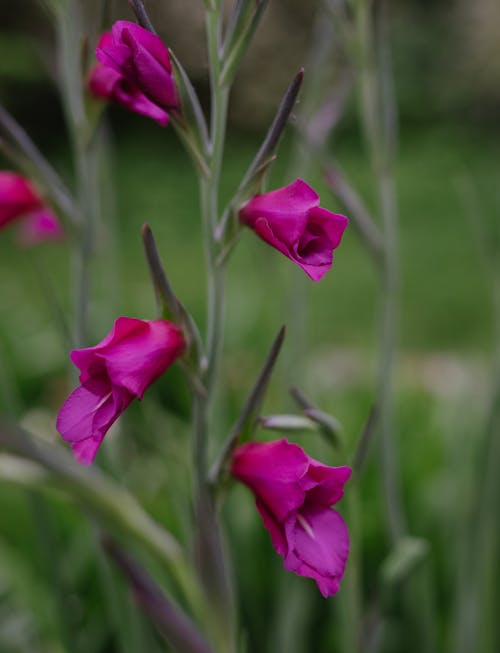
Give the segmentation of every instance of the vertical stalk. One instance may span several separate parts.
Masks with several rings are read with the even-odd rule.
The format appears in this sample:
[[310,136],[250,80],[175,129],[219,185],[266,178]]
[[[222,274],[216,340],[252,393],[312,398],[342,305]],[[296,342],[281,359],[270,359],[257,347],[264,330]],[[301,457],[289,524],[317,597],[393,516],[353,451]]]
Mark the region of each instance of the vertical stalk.
[[211,138],[208,176],[200,177],[200,200],[203,226],[207,284],[207,331],[206,342],[207,366],[204,377],[206,396],[195,395],[194,417],[195,455],[195,472],[200,490],[206,484],[208,421],[223,340],[224,294],[224,267],[217,264],[217,245],[214,234],[218,219],[219,190],[225,134],[229,89],[220,86],[220,8],[207,8],[206,19],[209,59],[211,94]]
[[202,209],[206,226],[209,230],[209,255],[207,262],[209,289],[207,324],[207,348],[208,366],[206,379],[207,393],[211,396],[218,368],[223,338],[224,288],[224,266],[217,264],[215,229],[218,222],[219,191],[224,147],[229,93],[229,87],[220,85],[221,13],[221,8],[206,11],[211,91],[211,139],[210,174],[207,180],[201,182],[207,186],[202,193]]
[[207,452],[214,393],[223,340],[225,272],[224,265],[217,262],[218,244],[215,238],[215,230],[219,216],[219,192],[225,137],[229,88],[220,84],[221,64],[220,60],[222,11],[219,0],[206,6],[206,27],[208,46],[211,94],[211,126],[208,174],[200,177],[200,201],[204,235],[207,287],[206,366],[203,376],[206,393],[193,392],[193,417],[195,501],[199,564],[210,613],[210,627],[214,646],[219,653],[234,653],[236,649],[234,641],[233,604],[223,552],[221,535],[217,512],[208,482],[208,467]]
[[89,289],[90,284],[89,280],[90,274],[89,266],[93,245],[93,234],[96,208],[93,201],[96,196],[97,189],[92,178],[92,171],[93,158],[87,145],[82,142],[81,136],[75,133],[74,144],[74,153],[76,166],[79,203],[82,209],[82,222],[79,235],[74,245],[73,270],[74,294],[74,344],[76,348],[84,347],[87,343],[88,319]]
[[93,245],[93,230],[98,207],[99,198],[95,146],[96,141],[92,139],[85,109],[83,93],[84,86],[79,45],[82,41],[82,17],[78,0],[70,0],[62,6],[56,9],[58,28],[61,85],[61,89],[67,122],[71,140],[77,189],[77,196],[82,218],[73,241],[72,272],[74,296],[74,313],[73,336],[75,348],[85,346],[87,339],[89,290],[89,263]]
[[361,531],[358,484],[354,478],[355,483],[346,493],[345,500],[347,504],[347,513],[350,535],[350,547],[349,558],[343,582],[343,591],[339,599],[338,609],[341,622],[341,631],[339,635],[341,653],[359,653],[360,647],[362,615],[361,580],[362,569],[361,564],[360,545]]
[[[394,156],[397,134],[395,101],[393,96],[388,27],[388,0],[359,0],[357,8],[357,21],[359,44],[359,63],[361,82],[361,110],[364,129],[371,157],[383,228],[383,251],[381,275],[381,304],[380,347],[378,371],[378,402],[380,413],[380,444],[381,478],[388,533],[393,546],[407,533],[407,525],[402,498],[397,442],[394,430],[394,369],[396,361],[400,295],[398,272],[399,263],[397,223],[397,207],[394,174]],[[434,649],[434,636],[435,630],[431,615],[421,609],[422,595],[429,596],[433,589],[427,576],[420,575],[410,578],[401,597],[409,626],[414,628],[414,632],[421,649],[431,653]]]
[[381,33],[387,19],[384,0],[374,4],[371,0],[362,0],[358,5],[357,19],[359,50],[359,69],[361,84],[361,114],[379,199],[379,206],[383,224],[384,251],[381,284],[382,290],[380,349],[378,372],[378,401],[380,408],[380,440],[381,474],[389,534],[392,542],[396,542],[406,532],[406,524],[402,505],[394,430],[393,401],[393,377],[396,354],[397,326],[399,310],[397,212],[393,171],[393,146],[397,135],[394,118],[395,109],[389,81],[391,73],[387,49],[387,35]]

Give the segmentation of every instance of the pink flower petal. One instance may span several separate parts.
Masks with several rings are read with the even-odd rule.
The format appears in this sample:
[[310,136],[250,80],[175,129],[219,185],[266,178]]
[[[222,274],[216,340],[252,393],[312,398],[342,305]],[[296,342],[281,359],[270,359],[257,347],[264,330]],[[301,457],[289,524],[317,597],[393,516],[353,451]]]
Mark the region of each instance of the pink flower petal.
[[333,260],[333,251],[340,243],[343,232],[349,222],[344,216],[338,215],[319,207],[319,198],[315,191],[299,178],[292,184],[283,188],[253,197],[239,211],[240,221],[254,230],[259,237],[299,265],[313,281],[319,281],[331,267]]
[[285,568],[299,575],[314,578],[323,596],[331,596],[337,592],[343,575],[349,551],[349,539],[347,529],[340,515],[329,507],[342,497],[344,485],[352,474],[349,467],[329,467],[309,457],[301,448],[283,439],[278,441],[266,443],[254,442],[238,446],[233,455],[231,471],[233,475],[248,486],[256,495],[256,505],[265,527],[269,531],[274,548],[284,559]]
[[28,215],[23,219],[19,227],[18,236],[18,241],[24,246],[32,246],[47,241],[57,242],[63,240],[64,236],[64,232],[60,223],[55,214],[49,209],[44,208]]
[[170,119],[166,109],[179,109],[179,99],[167,48],[157,36],[139,26],[127,21],[119,21],[113,25],[111,33],[106,33],[101,37],[95,54],[100,64],[92,70],[89,80],[89,89],[96,95],[116,102],[137,113],[151,118],[164,127]]
[[160,38],[156,35],[136,24],[128,21],[117,21],[112,28],[113,37],[116,43],[124,43],[131,48],[134,43],[139,44],[151,54],[168,72],[172,71],[168,50]]
[[78,461],[87,464],[91,463],[101,442],[109,428],[124,411],[135,397],[141,398],[147,387],[152,383],[182,354],[186,345],[181,331],[173,324],[165,320],[146,321],[121,316],[116,320],[112,331],[96,346],[71,352],[71,359],[80,370],[80,386],[72,392],[60,409],[57,419],[57,428],[64,439],[73,443],[74,454]]
[[252,442],[241,446],[234,452],[231,471],[233,475],[247,485],[278,521],[283,521],[289,513],[295,510],[303,504],[305,497],[305,493],[299,482],[306,472],[307,468],[307,458],[303,451],[296,445],[290,443],[285,439],[276,442],[264,443]]
[[58,431],[67,442],[78,442],[86,439],[95,433],[94,422],[96,414],[100,410],[104,418],[99,419],[99,432],[103,429],[106,424],[111,425],[118,415],[114,415],[113,402],[111,389],[103,384],[98,385],[91,389],[79,385],[68,397],[61,408],[57,416],[56,427]]
[[104,435],[93,438],[93,437],[72,444],[71,448],[75,458],[78,463],[84,465],[88,465],[92,464],[104,437]]
[[174,325],[164,320],[154,320],[146,323],[146,328],[142,332],[138,330],[127,338],[112,345],[107,351],[102,353],[105,360],[109,376],[113,384],[124,388],[140,399],[148,386],[156,380],[182,353],[185,347],[185,341],[179,329]]
[[325,598],[331,596],[337,592],[344,573],[349,551],[349,538],[347,528],[341,516],[334,510],[327,508],[311,505],[303,507],[296,517],[290,517],[285,524],[286,537],[288,544],[288,553],[284,562],[285,568],[299,575],[313,578],[317,583],[318,587]]
[[0,229],[12,221],[34,210],[41,208],[43,204],[41,199],[36,192],[29,181],[20,175],[9,171],[0,171]]
[[97,376],[106,375],[106,368],[103,357],[98,357],[95,355],[104,352],[113,344],[115,344],[132,336],[137,332],[142,333],[146,328],[146,322],[140,319],[124,317],[119,317],[115,322],[111,331],[106,337],[95,346],[72,351],[70,355],[70,360],[81,370],[80,381],[85,384],[88,380]]
[[342,215],[333,213],[321,207],[315,207],[308,212],[308,222],[309,228],[316,226],[320,227],[327,237],[330,243],[332,249],[336,249],[340,245],[343,234],[349,223],[348,218]]
[[344,491],[344,486],[351,476],[352,470],[348,466],[336,467],[332,467],[324,465],[311,458],[307,473],[302,481],[307,489],[307,498],[308,502],[312,502],[327,506],[331,506],[335,504],[343,497]]
[[[127,74],[136,76],[131,68],[133,56],[131,50],[127,46],[111,44],[111,45],[96,49],[96,58],[106,67],[123,76]],[[136,81],[134,78],[129,81]]]
[[281,524],[266,507],[264,503],[258,499],[256,501],[256,506],[262,518],[264,526],[268,531],[271,537],[271,540],[274,547],[278,554],[284,557],[287,553],[288,548],[283,527]]
[[176,86],[172,76],[162,67],[153,56],[138,44],[134,50],[134,66],[141,90],[151,101],[162,107],[169,108],[178,108],[179,102]]

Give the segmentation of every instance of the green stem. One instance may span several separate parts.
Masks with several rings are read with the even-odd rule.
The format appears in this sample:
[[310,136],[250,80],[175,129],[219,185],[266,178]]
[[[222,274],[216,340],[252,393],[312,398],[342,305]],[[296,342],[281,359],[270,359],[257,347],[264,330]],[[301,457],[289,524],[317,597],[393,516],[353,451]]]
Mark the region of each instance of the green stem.
[[343,591],[339,606],[339,613],[341,618],[342,626],[339,638],[342,643],[340,649],[343,653],[358,653],[360,649],[360,639],[362,619],[361,581],[362,573],[360,549],[361,531],[358,484],[354,482],[348,489],[344,500],[347,505],[347,517],[350,534],[350,544],[349,559],[343,583]]
[[391,171],[387,170],[378,176],[380,203],[384,226],[385,254],[382,276],[382,298],[381,332],[378,389],[380,412],[382,477],[384,484],[384,496],[388,520],[389,530],[393,543],[407,532],[401,497],[394,427],[394,391],[393,384],[396,355],[397,328],[399,309],[397,222],[393,176]]
[[84,347],[87,343],[89,288],[89,265],[92,249],[94,214],[93,208],[90,204],[89,198],[95,197],[95,189],[91,181],[91,177],[88,152],[86,147],[81,142],[77,135],[74,140],[77,174],[78,192],[82,214],[82,223],[74,247],[73,270],[74,292],[74,343],[77,348]]
[[209,487],[207,451],[213,400],[223,341],[224,311],[224,266],[218,264],[218,244],[215,237],[215,231],[219,216],[219,192],[225,137],[229,88],[220,85],[220,53],[222,13],[219,3],[206,7],[206,25],[208,45],[211,91],[211,133],[208,175],[200,175],[200,199],[204,236],[207,284],[207,305],[206,368],[203,372],[204,393],[193,391],[193,421],[195,492],[195,504],[197,531],[197,550],[201,577],[203,581],[210,613],[210,628],[214,646],[219,653],[231,653],[235,652],[232,598],[226,570],[216,507]]
[[74,291],[74,321],[73,330],[74,346],[78,348],[87,344],[88,305],[89,295],[89,265],[93,241],[93,231],[99,204],[99,187],[96,156],[96,139],[90,139],[90,128],[86,113],[83,93],[84,83],[82,76],[79,45],[82,41],[82,17],[79,5],[75,0],[69,0],[67,4],[56,9],[61,71],[61,90],[72,147],[77,189],[77,200],[82,218],[73,240],[72,272]]
[[363,1],[358,5],[359,61],[361,88],[361,112],[364,130],[371,157],[374,176],[379,198],[379,206],[383,224],[384,251],[381,282],[382,290],[380,353],[378,373],[378,402],[380,409],[380,447],[382,484],[390,537],[394,544],[405,532],[406,528],[399,485],[393,411],[393,374],[396,355],[397,325],[399,308],[397,212],[394,183],[391,144],[394,139],[393,124],[388,125],[386,117],[393,114],[393,99],[382,82],[391,72],[383,67],[387,62],[382,59],[379,51],[380,45],[377,41],[377,29],[373,23],[371,2]]
[[204,377],[206,394],[195,393],[193,410],[194,420],[193,424],[195,443],[195,471],[197,478],[198,491],[204,491],[207,479],[207,442],[210,410],[223,341],[224,295],[224,268],[217,265],[217,243],[215,239],[215,230],[218,220],[219,190],[224,143],[229,89],[219,87],[220,67],[220,29],[221,15],[220,10],[207,8],[206,18],[210,71],[211,91],[211,135],[209,169],[209,176],[200,178],[200,198],[204,237],[207,284],[207,344],[206,348],[207,366]]

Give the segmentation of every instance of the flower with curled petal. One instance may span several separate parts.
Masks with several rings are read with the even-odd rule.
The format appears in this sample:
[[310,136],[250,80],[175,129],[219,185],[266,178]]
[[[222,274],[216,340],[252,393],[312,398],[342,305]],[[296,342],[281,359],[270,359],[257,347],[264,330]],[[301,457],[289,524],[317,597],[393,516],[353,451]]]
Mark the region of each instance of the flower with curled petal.
[[64,439],[72,443],[72,449],[76,460],[82,464],[91,464],[106,433],[135,397],[142,399],[145,390],[166,371],[171,364],[182,354],[186,346],[182,332],[175,324],[163,319],[148,321],[120,316],[115,322],[113,329],[97,346],[71,351],[71,360],[80,370],[79,385],[66,400],[59,412],[57,419],[57,429]]
[[239,446],[232,455],[231,474],[250,488],[255,495],[257,508],[270,535],[274,548],[284,559],[284,567],[298,575],[313,578],[324,597],[332,596],[338,591],[344,572],[349,550],[349,538],[346,525],[338,512],[330,508],[343,497],[344,485],[352,474],[349,467],[329,467],[311,458],[297,445],[283,439],[267,443],[251,442]]
[[290,185],[267,193],[254,196],[240,209],[239,216],[241,222],[250,228],[263,240],[293,261],[314,281],[319,281],[332,266],[333,252],[340,244],[343,233],[349,222],[345,216],[333,213],[319,206],[320,197],[304,180],[298,179]]

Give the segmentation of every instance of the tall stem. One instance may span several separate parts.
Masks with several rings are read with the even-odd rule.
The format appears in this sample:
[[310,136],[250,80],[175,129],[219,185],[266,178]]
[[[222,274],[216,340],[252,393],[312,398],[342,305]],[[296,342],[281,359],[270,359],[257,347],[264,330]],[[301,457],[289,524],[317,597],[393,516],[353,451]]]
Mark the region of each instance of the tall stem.
[[222,548],[222,539],[216,510],[208,483],[208,468],[207,451],[213,400],[223,341],[224,313],[224,267],[217,262],[218,244],[214,235],[219,216],[219,192],[225,137],[229,88],[220,84],[221,7],[219,1],[206,8],[206,25],[208,45],[211,92],[211,133],[208,175],[200,176],[200,200],[204,234],[207,287],[207,327],[206,344],[207,366],[203,376],[205,393],[193,392],[193,416],[195,500],[197,531],[197,544],[200,570],[210,608],[212,638],[218,652],[231,653],[235,652],[232,598]]
[[207,12],[207,32],[209,57],[211,92],[211,142],[210,175],[206,183],[208,187],[204,190],[202,199],[203,205],[204,220],[209,230],[209,256],[207,260],[207,268],[209,288],[209,296],[207,322],[207,346],[208,366],[206,382],[208,395],[211,396],[218,368],[223,338],[224,290],[225,271],[223,265],[218,265],[215,237],[215,230],[219,216],[219,192],[226,128],[229,88],[220,86],[220,49],[221,9]]
[[[395,141],[394,103],[388,80],[391,74],[389,61],[381,47],[388,47],[386,43],[382,46],[382,36],[373,14],[375,10],[371,2],[363,1],[358,4],[359,58],[361,85],[361,109],[363,124],[370,152],[379,201],[379,206],[383,224],[384,252],[381,283],[382,289],[380,352],[378,375],[378,400],[380,408],[380,440],[381,474],[389,534],[393,543],[400,538],[406,530],[399,484],[393,410],[393,379],[396,350],[399,306],[397,212],[393,171],[393,145]],[[385,12],[383,1],[377,11]],[[385,20],[385,15],[379,15],[379,21]]]
[[79,3],[75,0],[70,0],[67,4],[56,9],[57,14],[61,83],[61,90],[66,117],[71,139],[77,189],[77,199],[82,217],[73,242],[72,271],[74,291],[74,321],[73,330],[74,346],[81,347],[86,344],[87,338],[89,291],[89,265],[93,244],[93,231],[99,204],[99,188],[96,151],[97,139],[92,139],[86,114],[83,93],[84,86],[79,45],[82,41],[83,27]]
[[74,155],[76,164],[79,204],[82,210],[82,222],[80,226],[80,232],[74,245],[73,268],[74,298],[74,346],[78,348],[83,347],[87,344],[89,290],[90,283],[89,278],[90,274],[89,267],[93,244],[93,233],[94,229],[96,188],[92,178],[92,161],[93,157],[79,135],[75,133],[74,144]]

